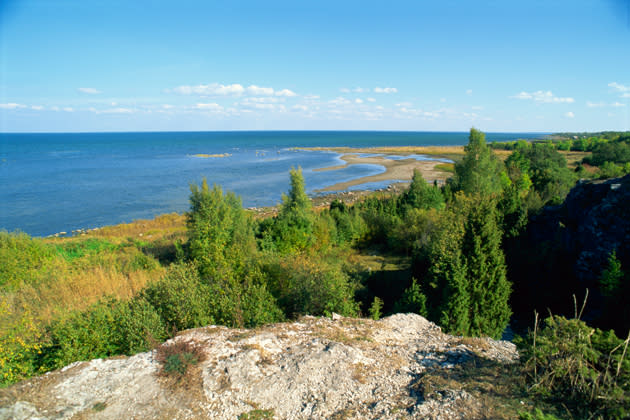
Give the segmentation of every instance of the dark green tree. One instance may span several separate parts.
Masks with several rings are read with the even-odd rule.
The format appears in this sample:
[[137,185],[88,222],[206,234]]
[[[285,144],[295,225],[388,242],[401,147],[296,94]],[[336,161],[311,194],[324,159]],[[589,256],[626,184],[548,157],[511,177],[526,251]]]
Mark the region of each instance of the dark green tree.
[[511,287],[506,276],[505,258],[501,246],[502,233],[498,225],[498,217],[495,200],[481,196],[470,209],[465,225],[465,230],[462,246],[462,254],[466,262],[466,271],[469,284],[470,302],[470,309],[469,314],[470,324],[468,335],[478,336],[486,335],[496,338],[500,337],[508,322],[511,315],[509,304],[509,298]]
[[509,298],[511,287],[506,277],[505,259],[501,247],[502,232],[499,227],[496,206],[496,198],[477,196],[466,196],[460,192],[456,196],[452,208],[444,214],[440,230],[430,246],[429,259],[431,263],[429,270],[428,299],[430,317],[439,322],[448,332],[463,335],[500,337],[510,317]]

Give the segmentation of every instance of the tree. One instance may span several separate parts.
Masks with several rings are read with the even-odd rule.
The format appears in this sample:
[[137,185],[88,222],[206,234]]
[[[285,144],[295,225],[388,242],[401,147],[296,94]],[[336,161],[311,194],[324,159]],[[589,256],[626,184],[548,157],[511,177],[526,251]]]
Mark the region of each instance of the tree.
[[291,187],[287,195],[282,196],[283,201],[278,215],[273,224],[272,231],[273,240],[278,250],[285,253],[298,252],[306,250],[313,245],[314,241],[313,229],[314,223],[314,216],[311,207],[311,201],[305,191],[305,184],[301,168],[296,169],[292,168],[290,171],[290,183]]
[[401,196],[401,204],[403,207],[408,207],[428,210],[429,208],[442,209],[445,207],[445,203],[444,198],[440,190],[436,185],[430,186],[425,180],[419,170],[415,169],[409,188]]
[[210,277],[221,271],[242,268],[246,258],[255,252],[255,240],[251,224],[242,207],[240,198],[231,192],[224,194],[221,187],[214,185],[210,191],[205,177],[200,187],[191,184],[190,211],[187,215],[188,253],[189,258],[198,264],[202,277]]
[[462,162],[455,164],[455,177],[454,182],[456,189],[462,191],[467,194],[499,194],[503,189],[500,175],[503,170],[503,164],[494,154],[491,149],[486,145],[484,133],[473,128],[470,129],[469,142],[465,149],[465,155]]
[[495,198],[478,196],[466,196],[461,192],[455,195],[455,201],[452,208],[444,213],[440,231],[430,246],[429,287],[427,301],[430,305],[429,313],[431,318],[437,321],[449,332],[462,335],[499,337],[509,320],[511,313],[508,303],[511,287],[506,277],[506,269],[504,256],[500,246],[502,233],[499,227]]

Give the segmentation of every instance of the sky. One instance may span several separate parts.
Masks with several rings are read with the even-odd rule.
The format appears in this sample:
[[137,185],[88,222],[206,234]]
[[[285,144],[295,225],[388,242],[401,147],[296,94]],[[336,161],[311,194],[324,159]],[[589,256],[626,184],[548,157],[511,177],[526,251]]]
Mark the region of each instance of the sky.
[[466,131],[472,127],[491,132],[537,132],[630,130],[630,0],[431,1],[307,0],[276,1],[14,0],[0,0],[0,132],[198,131],[231,130],[371,130]]

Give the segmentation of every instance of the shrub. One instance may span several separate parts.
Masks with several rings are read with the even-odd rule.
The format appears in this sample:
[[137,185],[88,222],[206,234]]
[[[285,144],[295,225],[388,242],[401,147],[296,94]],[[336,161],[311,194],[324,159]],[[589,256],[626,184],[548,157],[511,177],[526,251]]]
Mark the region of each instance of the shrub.
[[174,378],[178,380],[182,379],[186,374],[190,372],[189,368],[196,365],[207,358],[201,347],[192,341],[178,340],[177,341],[166,343],[157,348],[155,355],[155,359],[163,365],[160,375]]
[[144,297],[137,297],[127,302],[121,302],[117,305],[115,319],[117,334],[117,346],[120,352],[129,355],[144,351],[149,350],[153,343],[162,341],[167,338],[167,332],[164,324],[160,316],[154,307]]
[[162,279],[150,285],[141,292],[142,297],[153,306],[167,327],[179,330],[203,326],[214,322],[211,313],[210,299],[212,296],[210,288],[207,284],[201,282],[196,267],[192,264],[178,264],[172,266]]
[[591,418],[597,415],[606,418],[626,418],[630,413],[630,361],[628,360],[627,349],[630,337],[624,341],[616,337],[613,331],[603,331],[591,328],[579,319],[568,319],[558,316],[550,316],[545,321],[544,327],[540,330],[536,327],[521,344],[525,370],[529,377],[531,385],[531,391],[534,395],[565,404],[578,416]]

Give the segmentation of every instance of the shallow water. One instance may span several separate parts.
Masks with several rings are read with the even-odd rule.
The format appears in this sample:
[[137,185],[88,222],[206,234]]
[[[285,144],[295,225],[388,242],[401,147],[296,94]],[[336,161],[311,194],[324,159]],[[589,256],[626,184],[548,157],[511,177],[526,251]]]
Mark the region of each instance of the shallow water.
[[[117,133],[25,134],[0,134],[0,229],[20,230],[34,236],[46,236],[57,232],[115,224],[172,212],[182,212],[188,209],[189,183],[200,183],[205,176],[210,184],[215,183],[240,195],[245,207],[257,207],[277,204],[289,187],[289,168],[302,166],[308,193],[341,182],[382,173],[384,168],[378,165],[352,165],[340,170],[318,172],[314,169],[344,164],[337,153],[299,150],[295,147],[348,147],[461,145],[467,142],[468,133],[394,132],[266,132]],[[520,138],[538,138],[541,134],[513,133],[488,133],[487,141],[502,141]],[[352,189],[372,189],[386,187],[388,182],[361,185]],[[197,154],[217,155],[230,154],[225,157],[196,157]]]

